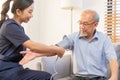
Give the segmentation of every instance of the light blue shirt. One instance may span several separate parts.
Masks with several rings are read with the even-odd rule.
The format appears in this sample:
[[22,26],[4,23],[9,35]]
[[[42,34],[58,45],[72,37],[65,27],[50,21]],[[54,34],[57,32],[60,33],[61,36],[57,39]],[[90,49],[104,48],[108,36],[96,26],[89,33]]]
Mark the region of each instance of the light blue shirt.
[[63,39],[63,41],[59,42],[57,45],[61,47],[64,47],[65,49],[69,49],[73,51],[73,62],[74,74],[78,75],[87,76],[106,76],[107,70],[107,65],[108,61],[114,58],[115,59],[117,59],[117,57],[111,41],[108,36],[104,34],[101,32],[96,31],[95,34],[91,40],[89,41],[84,37],[79,34],[79,32],[77,32],[67,36],[65,35]]

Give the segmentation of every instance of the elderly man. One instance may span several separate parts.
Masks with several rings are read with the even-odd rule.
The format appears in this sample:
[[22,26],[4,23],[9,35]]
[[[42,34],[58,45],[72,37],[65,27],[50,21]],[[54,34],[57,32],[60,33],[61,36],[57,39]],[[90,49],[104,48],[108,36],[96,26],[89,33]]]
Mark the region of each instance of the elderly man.
[[111,76],[109,80],[118,80],[118,66],[117,57],[114,49],[112,45],[112,43],[108,36],[96,30],[96,28],[98,25],[99,20],[99,16],[95,11],[91,10],[84,10],[81,15],[81,19],[79,21],[80,31],[67,36],[64,36],[64,39],[60,42],[57,45],[57,46],[62,47],[66,48],[64,49],[69,49],[73,51],[73,60],[74,66],[73,64],[74,73],[75,77],[74,75],[73,80],[104,80],[106,79],[107,67],[107,63],[109,63],[111,71]]

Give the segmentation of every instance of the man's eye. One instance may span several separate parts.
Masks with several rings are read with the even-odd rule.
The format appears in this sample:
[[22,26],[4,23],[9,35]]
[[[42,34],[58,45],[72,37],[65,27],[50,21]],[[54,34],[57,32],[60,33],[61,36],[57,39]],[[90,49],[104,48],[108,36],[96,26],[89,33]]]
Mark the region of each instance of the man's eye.
[[88,23],[83,23],[83,25],[88,25]]

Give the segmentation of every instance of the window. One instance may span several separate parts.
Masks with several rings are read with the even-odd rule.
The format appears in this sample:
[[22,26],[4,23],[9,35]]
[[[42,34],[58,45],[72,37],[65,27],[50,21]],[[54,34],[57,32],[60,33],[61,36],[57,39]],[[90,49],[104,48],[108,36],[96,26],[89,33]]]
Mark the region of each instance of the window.
[[106,3],[105,8],[105,17],[104,21],[105,19],[104,23],[105,27],[104,25],[105,31],[105,33],[111,38],[112,42],[119,42],[120,40],[120,0],[106,0],[105,5]]

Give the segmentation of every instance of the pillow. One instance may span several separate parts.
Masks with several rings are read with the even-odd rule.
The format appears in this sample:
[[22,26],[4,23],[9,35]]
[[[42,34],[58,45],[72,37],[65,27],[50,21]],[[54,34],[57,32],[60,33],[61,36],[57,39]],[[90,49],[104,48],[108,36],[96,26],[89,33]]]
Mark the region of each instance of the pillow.
[[54,78],[55,80],[61,78],[68,76],[70,76],[71,72],[71,55],[69,54],[65,54],[62,58],[58,58],[57,60],[57,56],[48,57],[44,57],[41,59],[42,67],[43,71],[45,71],[50,73],[54,75]]

